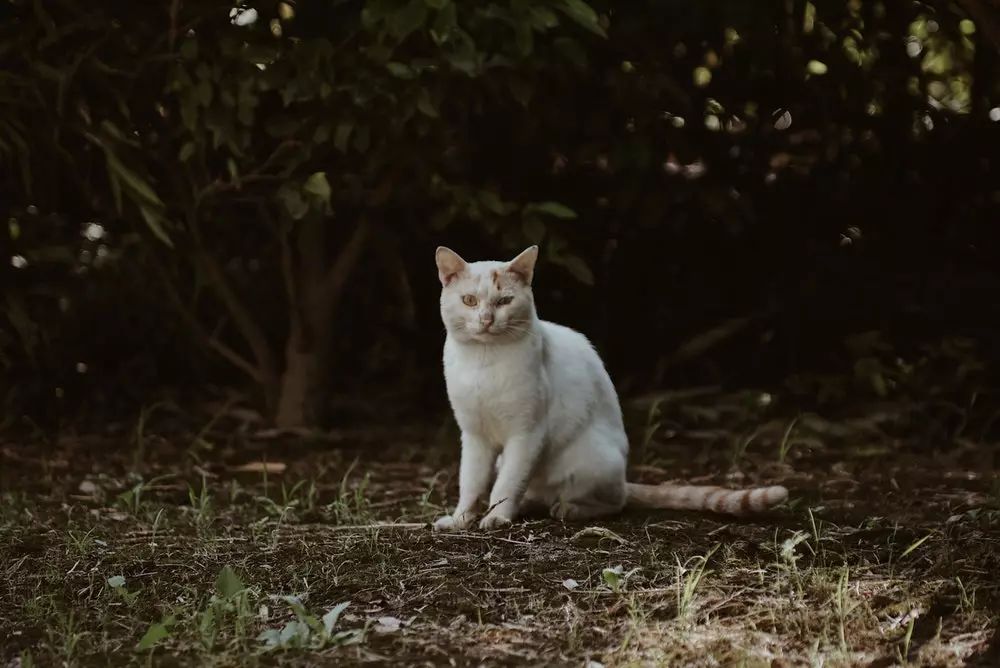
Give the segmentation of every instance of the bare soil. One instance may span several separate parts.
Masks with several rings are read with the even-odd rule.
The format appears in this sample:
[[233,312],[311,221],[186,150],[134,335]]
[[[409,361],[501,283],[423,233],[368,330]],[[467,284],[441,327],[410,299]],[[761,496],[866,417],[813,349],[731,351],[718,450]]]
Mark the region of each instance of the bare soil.
[[[879,405],[827,418],[816,415],[782,416],[751,392],[732,395],[696,391],[634,402],[629,412],[635,444],[633,478],[652,482],[676,479],[732,485],[781,483],[793,490],[789,504],[765,516],[737,520],[700,513],[632,512],[605,521],[577,524],[533,517],[499,533],[434,534],[427,525],[454,501],[458,448],[451,428],[380,426],[311,434],[263,433],[238,412],[216,412],[200,429],[152,431],[146,419],[97,434],[66,434],[55,440],[5,437],[0,444],[0,665],[404,665],[925,666],[1000,665],[1000,475],[1000,447],[964,429],[938,439],[921,406]],[[349,603],[328,631],[322,616],[342,602]]]

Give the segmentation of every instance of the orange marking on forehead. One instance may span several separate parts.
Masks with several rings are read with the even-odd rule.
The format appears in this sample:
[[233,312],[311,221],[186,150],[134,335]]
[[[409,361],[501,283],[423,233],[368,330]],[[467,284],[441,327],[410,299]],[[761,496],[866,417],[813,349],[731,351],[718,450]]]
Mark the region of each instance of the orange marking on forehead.
[[494,284],[497,289],[501,289],[500,278],[500,270],[492,270],[491,275],[492,273],[492,279]]

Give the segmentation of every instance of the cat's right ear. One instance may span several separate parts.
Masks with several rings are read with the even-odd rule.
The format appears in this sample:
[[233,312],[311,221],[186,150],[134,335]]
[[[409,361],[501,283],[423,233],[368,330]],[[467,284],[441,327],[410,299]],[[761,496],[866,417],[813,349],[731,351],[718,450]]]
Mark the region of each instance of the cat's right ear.
[[436,251],[435,256],[439,276],[442,286],[446,286],[465,270],[467,266],[466,261],[453,251],[443,246],[439,246]]

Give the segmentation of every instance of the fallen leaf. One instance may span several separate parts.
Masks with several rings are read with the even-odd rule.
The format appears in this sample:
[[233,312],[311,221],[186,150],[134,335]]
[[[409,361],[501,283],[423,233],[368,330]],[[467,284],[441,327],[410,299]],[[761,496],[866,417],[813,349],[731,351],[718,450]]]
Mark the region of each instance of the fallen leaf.
[[609,539],[621,544],[627,544],[628,541],[614,532],[606,528],[597,526],[587,527],[579,531],[571,537],[572,542],[583,538],[596,537],[602,539]]
[[566,589],[571,591],[579,587],[579,583],[575,579],[569,578],[562,582],[562,584]]
[[276,462],[254,461],[230,469],[237,472],[261,473],[278,474],[282,473],[287,469],[287,464],[283,462]]
[[377,623],[374,628],[376,633],[393,633],[399,630],[401,623],[400,619],[390,616],[384,616],[377,619]]

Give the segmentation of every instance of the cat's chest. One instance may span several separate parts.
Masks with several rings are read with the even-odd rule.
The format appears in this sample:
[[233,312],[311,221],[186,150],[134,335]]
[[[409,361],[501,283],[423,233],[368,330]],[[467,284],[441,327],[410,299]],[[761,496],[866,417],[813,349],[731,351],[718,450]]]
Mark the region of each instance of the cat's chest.
[[513,431],[519,430],[538,419],[544,400],[544,380],[540,366],[520,357],[505,358],[500,356],[483,358],[454,356],[445,356],[445,377],[449,398],[460,427],[478,432],[494,441],[502,441]]

